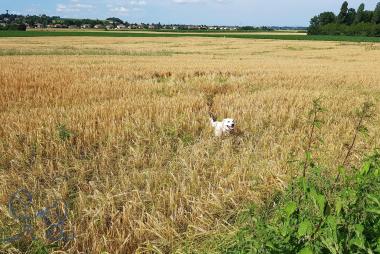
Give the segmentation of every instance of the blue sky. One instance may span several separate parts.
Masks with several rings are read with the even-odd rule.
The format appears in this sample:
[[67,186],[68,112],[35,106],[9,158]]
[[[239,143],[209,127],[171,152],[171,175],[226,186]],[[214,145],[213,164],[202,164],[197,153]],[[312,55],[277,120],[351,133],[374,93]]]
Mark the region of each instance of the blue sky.
[[[188,24],[225,25],[247,25],[262,26],[260,25],[304,26],[308,25],[310,18],[315,15],[323,11],[331,10],[338,12],[343,1],[325,0],[206,0],[43,0],[1,0],[1,12],[4,13],[7,8],[13,13],[28,14],[38,14],[57,15],[62,17],[83,18],[99,18],[103,19],[108,17],[115,16],[127,21],[140,23],[141,22],[150,23],[154,22]],[[366,9],[373,9],[376,4],[379,0],[360,1],[356,0],[349,1],[350,7],[356,8],[363,1],[366,5]]]

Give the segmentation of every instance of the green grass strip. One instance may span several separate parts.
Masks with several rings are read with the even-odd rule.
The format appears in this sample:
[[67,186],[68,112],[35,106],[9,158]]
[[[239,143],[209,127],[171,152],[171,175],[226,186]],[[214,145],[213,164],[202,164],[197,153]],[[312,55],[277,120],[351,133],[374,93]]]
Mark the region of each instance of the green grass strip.
[[0,31],[0,38],[3,37],[54,37],[61,36],[59,37],[76,36],[99,37],[201,37],[224,38],[258,39],[287,40],[298,40],[321,41],[336,41],[359,42],[380,42],[380,37],[345,36],[314,35],[312,36],[307,35],[287,34],[282,35],[276,34],[226,34],[204,33],[194,33],[190,34],[186,33],[167,33],[163,32],[159,33],[125,32],[111,32],[105,31],[103,32],[75,31],[5,31]]

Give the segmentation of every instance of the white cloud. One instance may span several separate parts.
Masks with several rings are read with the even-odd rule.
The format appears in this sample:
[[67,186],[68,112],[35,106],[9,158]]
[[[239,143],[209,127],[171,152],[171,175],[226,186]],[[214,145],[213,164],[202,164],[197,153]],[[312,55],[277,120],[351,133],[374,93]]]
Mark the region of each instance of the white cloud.
[[201,0],[171,0],[175,3],[182,4],[197,3],[204,2]]
[[108,11],[112,13],[114,13],[118,15],[127,15],[131,13],[132,12],[141,11],[142,9],[140,8],[147,5],[147,1],[143,0],[120,1],[110,1],[108,0],[109,4],[107,4]]
[[69,4],[57,4],[56,9],[57,12],[73,12],[88,11],[92,10],[96,7],[90,4],[83,4],[78,2],[80,1],[76,0],[72,0],[70,1],[75,3]]
[[109,11],[121,14],[126,14],[130,12],[130,9],[125,6],[119,6],[113,7],[109,6]]
[[225,3],[228,1],[226,0],[172,0],[173,3],[180,4],[185,4],[202,3]]
[[129,1],[129,4],[135,6],[144,6],[148,3],[147,2],[143,0],[137,0],[139,1],[132,0],[134,1]]

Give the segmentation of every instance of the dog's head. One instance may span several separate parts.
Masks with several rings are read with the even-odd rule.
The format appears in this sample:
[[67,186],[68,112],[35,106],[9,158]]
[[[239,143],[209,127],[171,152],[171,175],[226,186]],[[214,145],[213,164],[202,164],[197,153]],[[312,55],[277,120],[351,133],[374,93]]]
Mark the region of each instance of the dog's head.
[[228,131],[233,131],[235,128],[235,121],[234,119],[226,118],[228,119],[224,119],[222,123],[223,123],[223,127]]

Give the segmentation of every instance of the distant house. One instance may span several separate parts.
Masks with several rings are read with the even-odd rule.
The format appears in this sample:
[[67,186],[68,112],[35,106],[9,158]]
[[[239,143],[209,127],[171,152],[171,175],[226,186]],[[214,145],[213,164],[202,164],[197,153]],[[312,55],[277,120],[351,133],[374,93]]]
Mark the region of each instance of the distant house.
[[116,29],[120,29],[118,30],[122,29],[126,29],[126,26],[123,24],[118,24],[116,27]]
[[104,27],[108,30],[110,30],[114,28],[113,25],[107,25]]
[[173,26],[172,28],[173,30],[177,30],[178,28],[178,26]]
[[34,28],[43,28],[44,27],[43,24],[39,23],[35,23],[37,24],[34,24]]
[[89,24],[84,24],[80,27],[83,29],[87,29],[91,28],[91,25]]
[[93,27],[96,29],[104,29],[105,28],[104,25],[100,24],[97,24]]
[[76,25],[71,25],[67,28],[72,29],[78,29],[78,26]]
[[156,26],[154,25],[150,25],[149,24],[148,29],[156,29]]
[[69,28],[65,25],[59,24],[56,24],[52,27],[57,28]]

